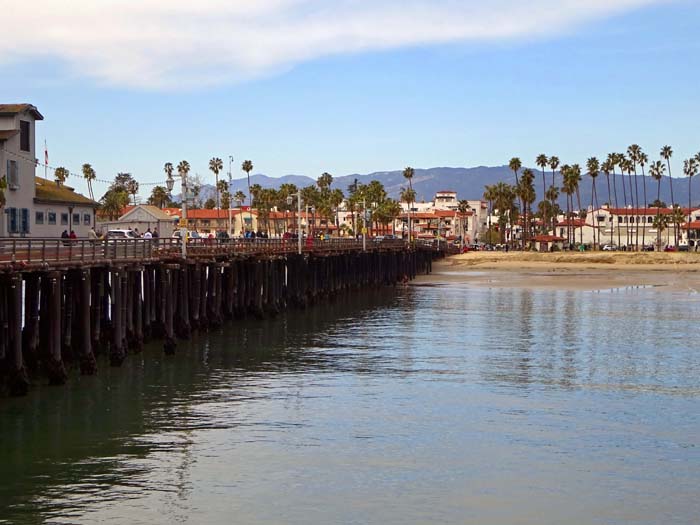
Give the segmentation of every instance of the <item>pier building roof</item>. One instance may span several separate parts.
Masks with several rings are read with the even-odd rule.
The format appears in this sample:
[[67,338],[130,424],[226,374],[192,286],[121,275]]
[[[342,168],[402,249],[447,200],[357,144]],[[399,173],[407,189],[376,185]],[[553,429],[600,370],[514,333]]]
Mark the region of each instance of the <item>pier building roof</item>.
[[35,177],[36,190],[35,201],[48,203],[75,204],[98,208],[98,203],[80,194],[75,192],[74,188],[61,184],[60,186],[54,181],[39,177]]
[[0,116],[4,116],[13,115],[21,113],[27,112],[31,113],[33,117],[37,120],[44,120],[44,118],[35,106],[30,104],[24,103],[18,104],[0,104]]

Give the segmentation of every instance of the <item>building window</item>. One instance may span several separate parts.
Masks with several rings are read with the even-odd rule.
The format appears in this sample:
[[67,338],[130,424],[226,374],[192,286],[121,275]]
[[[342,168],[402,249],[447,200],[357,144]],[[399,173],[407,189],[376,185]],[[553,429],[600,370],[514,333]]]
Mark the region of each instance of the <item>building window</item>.
[[30,232],[30,210],[26,208],[21,208],[21,214],[20,218],[21,220],[20,225],[20,229],[21,233],[25,234]]
[[619,216],[618,217],[618,223],[622,223],[623,221],[623,217]]
[[44,224],[44,212],[42,211],[36,211],[35,214],[35,224],[40,225],[40,224]]
[[69,214],[67,213],[61,213],[61,225],[68,225],[69,218]]
[[20,120],[20,148],[22,151],[29,152],[30,150],[30,122]]
[[17,161],[13,160],[7,160],[7,178],[8,188],[12,190],[19,189],[19,172],[18,165]]
[[47,216],[48,224],[51,225],[55,225],[57,217],[55,212],[53,212],[49,211],[48,213],[47,211]]
[[83,213],[83,224],[89,226],[91,223],[91,216],[89,213],[85,213],[84,215]]
[[18,212],[17,208],[7,208],[8,220],[8,233],[18,233],[19,228],[18,227]]
[[73,213],[73,219],[72,221],[74,226],[79,226],[80,224],[80,213]]

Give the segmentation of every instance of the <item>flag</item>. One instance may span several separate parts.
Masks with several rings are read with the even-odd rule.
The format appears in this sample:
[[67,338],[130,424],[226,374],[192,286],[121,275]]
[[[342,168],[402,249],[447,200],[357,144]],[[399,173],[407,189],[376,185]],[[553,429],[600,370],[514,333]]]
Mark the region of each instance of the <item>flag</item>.
[[48,166],[49,159],[47,145],[45,140],[45,166]]

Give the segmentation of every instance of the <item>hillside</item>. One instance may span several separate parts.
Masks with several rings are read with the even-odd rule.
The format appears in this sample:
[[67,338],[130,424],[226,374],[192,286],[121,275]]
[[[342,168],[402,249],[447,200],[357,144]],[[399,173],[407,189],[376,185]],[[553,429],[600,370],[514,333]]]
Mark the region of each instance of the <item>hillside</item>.
[[[446,190],[456,191],[460,199],[481,199],[485,186],[501,181],[515,185],[514,173],[506,166],[494,167],[481,166],[472,168],[462,168],[440,167],[415,170],[413,185],[419,201],[431,201],[436,192]],[[364,174],[354,174],[336,177],[332,186],[341,188],[345,193],[356,178],[362,184],[376,179],[383,184],[391,197],[398,198],[401,188],[407,185],[401,170]],[[259,184],[265,188],[277,188],[285,182],[301,187],[315,183],[315,179],[299,175],[290,175],[274,178],[261,174],[251,175],[251,184]],[[674,178],[674,195],[681,205],[687,205],[688,191],[688,179]],[[626,185],[624,195],[622,177],[618,174],[615,181],[610,177],[611,188],[616,181],[619,206],[623,206],[625,193],[629,201],[629,178],[625,178]],[[584,176],[581,184],[580,195],[582,207],[591,203],[591,178]],[[608,201],[606,178],[602,175],[597,178],[598,202],[602,204]],[[646,176],[647,202],[656,200],[656,182]],[[662,179],[661,200],[670,204],[670,194],[668,176]],[[247,194],[247,178],[239,178],[232,181],[233,192],[240,190]],[[540,201],[542,194],[542,171],[534,170],[536,174],[535,187]],[[214,185],[205,185],[200,193],[204,200],[214,194]],[[643,202],[643,184],[641,174],[638,178],[639,199]],[[697,202],[700,197],[700,187],[695,192],[693,203]],[[552,172],[546,172],[547,186],[551,184]],[[561,185],[560,175],[556,173],[557,184]],[[564,205],[563,194],[560,202]]]

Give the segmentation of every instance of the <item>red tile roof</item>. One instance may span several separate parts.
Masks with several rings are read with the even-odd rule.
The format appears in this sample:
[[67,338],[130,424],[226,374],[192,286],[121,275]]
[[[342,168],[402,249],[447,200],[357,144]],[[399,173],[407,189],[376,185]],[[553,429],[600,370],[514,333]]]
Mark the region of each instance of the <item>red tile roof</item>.
[[535,242],[561,242],[565,240],[565,238],[553,235],[548,235],[540,234],[542,235],[537,235],[532,238]]

